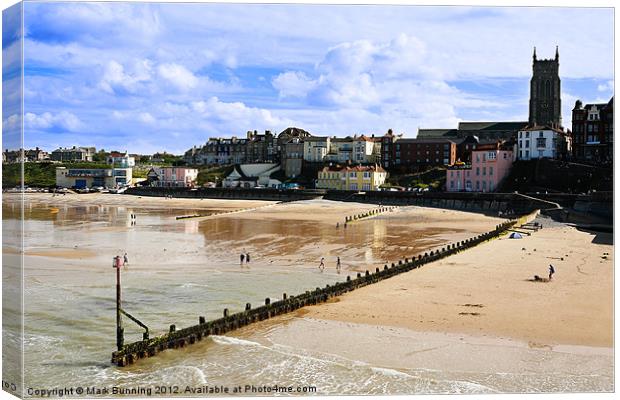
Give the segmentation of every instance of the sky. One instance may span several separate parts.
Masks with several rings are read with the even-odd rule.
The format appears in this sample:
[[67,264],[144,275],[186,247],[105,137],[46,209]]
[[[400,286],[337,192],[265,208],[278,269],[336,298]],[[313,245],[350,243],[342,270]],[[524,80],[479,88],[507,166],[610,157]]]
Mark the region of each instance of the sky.
[[[378,6],[277,4],[137,3],[33,2],[24,4],[24,106],[23,113],[25,148],[37,146],[50,151],[61,146],[77,145],[147,154],[164,150],[177,154],[204,143],[211,137],[245,137],[247,130],[279,132],[292,125],[318,135],[384,134],[388,129],[414,138],[419,128],[455,128],[460,121],[527,121],[533,46],[537,48],[538,58],[552,58],[559,45],[563,122],[570,129],[570,111],[578,98],[585,103],[607,102],[613,94],[613,10],[609,8]],[[10,16],[5,9],[3,20],[3,66],[5,99],[18,64],[9,61],[19,59],[20,32],[6,26]],[[5,132],[18,127],[20,110],[4,105],[3,124]]]

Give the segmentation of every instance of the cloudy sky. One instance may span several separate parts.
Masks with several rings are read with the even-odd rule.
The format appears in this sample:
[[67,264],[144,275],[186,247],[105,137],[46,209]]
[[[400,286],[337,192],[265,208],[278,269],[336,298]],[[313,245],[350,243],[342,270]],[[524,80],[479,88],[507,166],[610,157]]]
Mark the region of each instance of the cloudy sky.
[[[559,45],[564,125],[570,127],[570,110],[577,98],[587,102],[607,102],[613,93],[613,11],[609,8],[504,8],[464,7],[192,4],[108,3],[57,3],[24,3],[24,76],[24,123],[27,148],[36,145],[51,150],[60,146],[85,145],[143,153],[165,150],[179,154],[211,137],[244,136],[247,130],[279,132],[289,126],[298,126],[318,135],[383,134],[389,128],[413,138],[419,128],[455,128],[459,121],[527,120],[532,48],[536,45],[539,58],[551,58]],[[18,54],[18,38],[5,25],[3,34],[4,74],[7,55]],[[3,126],[8,129],[17,120],[5,107]]]

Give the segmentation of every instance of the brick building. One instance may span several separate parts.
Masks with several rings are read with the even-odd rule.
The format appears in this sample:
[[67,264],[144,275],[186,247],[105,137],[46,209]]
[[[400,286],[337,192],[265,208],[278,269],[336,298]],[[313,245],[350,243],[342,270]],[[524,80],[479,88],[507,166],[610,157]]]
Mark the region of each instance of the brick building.
[[381,144],[381,155],[383,167],[389,169],[397,171],[412,171],[434,166],[442,166],[454,164],[456,160],[457,146],[455,142],[450,140],[437,138],[425,139],[412,139],[404,138],[400,135],[396,135],[390,130],[387,134],[383,136]]
[[590,104],[583,105],[581,101],[577,100],[572,111],[573,158],[576,161],[600,165],[612,164],[613,160],[613,96],[608,103]]

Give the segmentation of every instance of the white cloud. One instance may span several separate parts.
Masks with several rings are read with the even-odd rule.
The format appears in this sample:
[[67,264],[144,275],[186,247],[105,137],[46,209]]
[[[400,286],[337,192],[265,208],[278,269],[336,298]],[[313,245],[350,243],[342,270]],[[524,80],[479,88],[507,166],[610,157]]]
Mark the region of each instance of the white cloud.
[[282,73],[272,79],[272,84],[274,88],[278,90],[280,98],[293,97],[304,98],[312,90],[317,86],[318,82],[307,77],[303,72],[289,71]]
[[139,121],[146,124],[152,124],[156,122],[155,118],[149,113],[147,112],[141,112],[143,113],[139,113],[138,118]]
[[[192,110],[200,114],[204,117],[220,121],[227,125],[233,125],[249,127],[264,126],[264,127],[281,126],[287,122],[276,117],[269,110],[260,108],[250,107],[241,102],[222,102],[216,97],[208,98],[210,99],[197,101],[191,103]],[[236,132],[243,132],[248,129],[242,129]]]
[[20,115],[18,114],[13,114],[3,120],[3,129],[6,130],[12,130],[18,128],[20,128],[21,120]]
[[187,91],[196,87],[198,83],[198,78],[193,73],[183,66],[175,63],[167,63],[158,66],[157,68],[159,76],[181,91]]
[[43,130],[58,129],[70,131],[77,131],[81,129],[83,125],[79,118],[74,113],[63,111],[57,114],[53,114],[49,112],[45,112],[41,114],[27,113],[24,116],[24,124],[26,129],[34,129]]
[[134,62],[133,67],[131,71],[126,71],[123,65],[114,60],[110,60],[104,68],[103,75],[99,83],[99,87],[108,93],[113,94],[119,90],[131,93],[136,93],[143,85],[151,80],[152,63],[148,60],[142,60]]
[[613,92],[614,88],[614,81],[612,80],[608,81],[608,82],[601,84],[598,85],[597,90],[601,92]]

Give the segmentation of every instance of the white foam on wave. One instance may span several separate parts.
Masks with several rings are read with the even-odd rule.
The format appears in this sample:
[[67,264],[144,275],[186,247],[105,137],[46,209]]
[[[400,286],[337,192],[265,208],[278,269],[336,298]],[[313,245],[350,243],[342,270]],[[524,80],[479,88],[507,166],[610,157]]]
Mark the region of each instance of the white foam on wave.
[[200,287],[208,288],[210,286],[205,284],[191,283],[185,283],[180,286],[183,288]]
[[212,340],[218,344],[225,345],[231,345],[252,346],[259,347],[268,349],[269,348],[257,342],[241,339],[235,337],[216,335],[209,336]]
[[413,376],[404,372],[393,369],[381,367],[370,367],[373,372],[381,374],[390,377],[404,378],[406,379],[417,378]]
[[468,381],[462,381],[459,380],[451,382],[451,388],[450,393],[478,394],[481,393],[499,393],[498,391],[484,385]]

